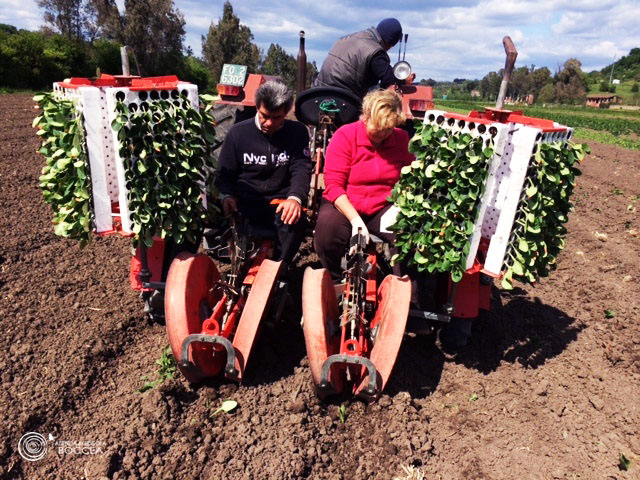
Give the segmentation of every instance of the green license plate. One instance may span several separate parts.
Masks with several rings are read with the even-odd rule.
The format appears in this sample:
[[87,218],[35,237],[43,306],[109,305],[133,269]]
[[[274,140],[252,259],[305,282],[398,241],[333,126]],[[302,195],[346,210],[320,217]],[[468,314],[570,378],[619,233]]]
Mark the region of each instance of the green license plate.
[[222,85],[239,86],[244,86],[245,81],[247,72],[247,67],[242,65],[224,64],[223,67],[219,83]]

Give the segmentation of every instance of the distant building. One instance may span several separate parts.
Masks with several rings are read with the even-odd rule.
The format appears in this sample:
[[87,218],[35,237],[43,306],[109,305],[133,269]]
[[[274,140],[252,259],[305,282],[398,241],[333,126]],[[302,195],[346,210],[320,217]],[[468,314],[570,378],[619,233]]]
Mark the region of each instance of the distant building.
[[618,79],[613,79],[612,84],[614,85],[618,85],[620,84],[620,80]]
[[586,106],[598,108],[606,108],[612,104],[619,103],[620,99],[616,94],[610,93],[595,93],[593,94],[588,94],[586,100]]
[[480,91],[478,90],[471,90],[470,94],[472,98],[479,98],[481,95]]

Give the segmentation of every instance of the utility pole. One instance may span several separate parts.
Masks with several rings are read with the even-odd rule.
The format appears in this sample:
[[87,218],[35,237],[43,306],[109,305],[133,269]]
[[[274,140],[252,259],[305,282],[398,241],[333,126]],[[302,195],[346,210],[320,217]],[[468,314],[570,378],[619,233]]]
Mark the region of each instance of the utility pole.
[[612,83],[614,67],[615,67],[615,61],[616,55],[614,54],[612,66],[611,70],[610,75],[609,85],[613,84]]
[[297,95],[300,95],[306,88],[306,67],[307,59],[305,49],[305,32],[301,30],[299,34],[299,50],[297,58],[297,80],[296,78]]

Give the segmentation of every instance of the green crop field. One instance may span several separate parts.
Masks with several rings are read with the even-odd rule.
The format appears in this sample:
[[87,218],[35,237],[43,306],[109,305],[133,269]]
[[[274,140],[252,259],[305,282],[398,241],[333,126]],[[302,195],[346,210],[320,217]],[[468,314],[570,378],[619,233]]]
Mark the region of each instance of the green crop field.
[[[617,145],[626,148],[640,150],[640,110],[599,109],[580,106],[549,106],[545,107],[539,106],[524,107],[518,106],[507,106],[506,108],[514,110],[522,110],[524,115],[533,117],[549,119],[575,129],[575,136],[583,140],[592,140],[601,143]],[[467,113],[472,110],[481,110],[494,105],[482,102],[452,101],[436,100],[434,108],[461,113]]]

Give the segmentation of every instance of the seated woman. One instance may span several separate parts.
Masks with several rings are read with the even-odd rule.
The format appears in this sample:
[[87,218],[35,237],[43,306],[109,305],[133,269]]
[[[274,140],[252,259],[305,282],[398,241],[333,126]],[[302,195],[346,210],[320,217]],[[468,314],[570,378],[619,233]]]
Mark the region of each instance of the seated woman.
[[393,242],[393,234],[380,232],[380,218],[392,205],[387,200],[393,187],[400,177],[401,168],[414,160],[414,156],[408,152],[409,138],[407,132],[397,127],[405,121],[400,97],[395,92],[387,90],[377,90],[369,93],[363,98],[362,113],[359,121],[340,127],[333,135],[327,150],[324,171],[325,188],[315,230],[314,245],[323,267],[329,271],[334,282],[341,280],[341,259],[345,253],[350,239],[360,228],[368,243],[370,232],[386,241]]

